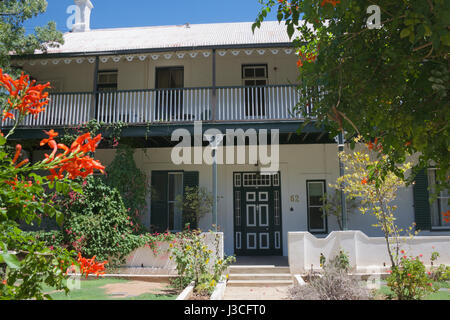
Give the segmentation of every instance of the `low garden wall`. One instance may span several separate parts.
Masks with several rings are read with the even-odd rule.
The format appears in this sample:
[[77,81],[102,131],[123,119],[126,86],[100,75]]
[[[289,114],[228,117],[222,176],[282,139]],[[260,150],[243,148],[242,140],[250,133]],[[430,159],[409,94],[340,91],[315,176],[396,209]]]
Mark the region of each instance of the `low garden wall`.
[[[321,253],[328,259],[337,255],[340,250],[344,250],[349,257],[351,267],[356,269],[356,272],[384,272],[388,270],[391,264],[387,250],[385,239],[382,237],[369,237],[361,231],[333,231],[325,238],[317,238],[308,232],[288,232],[288,246],[289,264],[292,274],[302,274],[308,271],[312,268],[315,270],[320,269],[320,255]],[[401,239],[401,249],[405,250],[405,255],[412,256],[416,256],[423,255],[422,261],[428,266],[430,265],[430,259],[432,252],[437,252],[441,255],[434,264],[436,265],[443,264],[450,265],[450,236],[418,236],[411,238],[406,237]]]
[[[146,247],[142,247],[135,250],[127,257],[123,267],[128,268],[155,268],[165,270],[173,270],[177,267],[173,260],[169,260],[170,254],[168,251],[170,243],[168,242],[161,242],[156,244],[157,254],[154,253],[153,249]],[[203,233],[207,247],[213,251],[214,256],[218,249],[218,255],[222,260],[224,256],[224,237],[222,231],[217,233]]]

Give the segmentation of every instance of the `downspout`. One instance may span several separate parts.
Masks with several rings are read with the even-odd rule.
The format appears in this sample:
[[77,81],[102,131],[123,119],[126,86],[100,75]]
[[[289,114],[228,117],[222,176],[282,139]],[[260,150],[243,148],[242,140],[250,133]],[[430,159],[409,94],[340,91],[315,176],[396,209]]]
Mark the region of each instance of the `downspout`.
[[217,156],[217,150],[215,147],[213,150],[213,160],[212,173],[213,177],[212,181],[213,185],[213,205],[212,209],[213,213],[213,217],[212,221],[214,233],[218,231],[217,224]]
[[210,120],[215,121],[216,119],[216,111],[217,101],[216,82],[216,49],[212,49],[212,102],[211,111],[212,115]]
[[[342,221],[342,228],[344,231],[348,230],[347,222],[347,218],[346,201],[345,193],[341,189],[341,205],[342,211],[341,209]],[[338,136],[338,147],[339,153],[343,151],[344,151],[344,137],[343,132],[340,132]],[[344,165],[339,156],[339,161],[340,177],[344,177],[345,171]]]

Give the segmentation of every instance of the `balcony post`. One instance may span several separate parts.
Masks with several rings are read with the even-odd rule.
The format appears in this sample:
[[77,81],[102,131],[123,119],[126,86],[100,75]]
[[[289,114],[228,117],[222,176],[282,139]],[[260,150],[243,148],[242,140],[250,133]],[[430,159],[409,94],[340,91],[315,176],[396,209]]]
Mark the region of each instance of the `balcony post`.
[[97,89],[98,73],[99,65],[99,56],[96,56],[95,59],[93,77],[93,90],[92,101],[90,111],[90,115],[89,119],[91,120],[95,118],[96,117],[98,100],[97,98],[98,94]]
[[211,110],[212,116],[211,120],[214,121],[216,120],[217,99],[216,84],[216,49],[212,49],[212,103]]

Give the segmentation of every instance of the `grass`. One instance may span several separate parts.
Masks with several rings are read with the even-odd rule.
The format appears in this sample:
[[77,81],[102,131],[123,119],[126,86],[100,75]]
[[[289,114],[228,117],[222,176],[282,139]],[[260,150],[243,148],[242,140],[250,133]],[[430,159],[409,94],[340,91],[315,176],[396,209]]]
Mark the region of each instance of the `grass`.
[[[44,286],[44,292],[49,293],[53,300],[175,300],[177,296],[170,294],[145,293],[141,295],[132,297],[117,297],[107,294],[105,289],[101,287],[110,284],[114,284],[121,283],[126,284],[129,280],[117,279],[98,279],[94,280],[82,280],[81,282],[80,289],[72,289],[68,295],[61,291],[54,291],[53,288],[47,287]],[[125,293],[125,289],[120,291]]]
[[[448,282],[435,282],[434,281],[433,286],[439,289],[442,288],[448,289],[447,290],[439,291],[430,294],[424,297],[423,300],[450,300],[450,282],[446,281]],[[388,286],[384,285],[377,291],[377,293],[387,297],[387,296],[392,295],[392,292]]]

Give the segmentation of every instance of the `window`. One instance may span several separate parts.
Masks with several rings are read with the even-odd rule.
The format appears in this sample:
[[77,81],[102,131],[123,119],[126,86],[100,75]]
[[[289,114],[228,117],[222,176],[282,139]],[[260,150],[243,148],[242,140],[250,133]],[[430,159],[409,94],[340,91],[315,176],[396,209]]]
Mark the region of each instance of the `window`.
[[322,233],[326,233],[327,230],[326,225],[326,215],[323,211],[324,202],[325,186],[325,181],[307,181],[308,212],[308,227],[310,232]]
[[[450,199],[448,190],[443,190],[437,195],[437,199],[433,201],[430,205],[430,209],[431,221],[432,228],[437,228],[441,227],[450,228],[450,222],[445,222],[444,217],[442,213],[448,212],[450,208],[449,207],[449,199]],[[430,193],[433,194],[435,193],[436,184],[440,184],[436,177],[436,169],[428,169],[428,184],[430,189]]]
[[182,231],[182,208],[177,207],[176,203],[178,197],[183,196],[183,173],[179,172],[180,173],[168,173],[168,211],[169,209],[168,216],[168,227],[170,231]]
[[104,71],[100,71],[98,72],[97,85],[97,91],[101,92],[110,91],[116,91],[117,89],[117,82],[118,74],[117,70],[108,70]]
[[151,223],[153,231],[163,232],[168,230],[173,231],[181,231],[184,227],[186,223],[190,223],[192,229],[197,228],[198,221],[193,221],[188,217],[183,215],[183,210],[177,204],[177,199],[184,196],[185,187],[198,187],[199,183],[199,173],[196,171],[152,171],[151,178]]
[[245,87],[251,87],[245,89],[245,97],[244,95],[246,110],[245,108],[246,116],[250,117],[261,116],[265,116],[266,112],[265,111],[265,89],[263,86],[267,86],[268,71],[266,63],[261,65],[242,65],[242,75],[243,83]]
[[97,91],[101,92],[110,91],[116,91],[118,88],[118,74],[117,70],[109,70],[107,71],[99,71],[98,74],[97,87]]
[[243,186],[246,187],[271,186],[271,176],[270,174],[252,173],[244,173],[243,176]]

